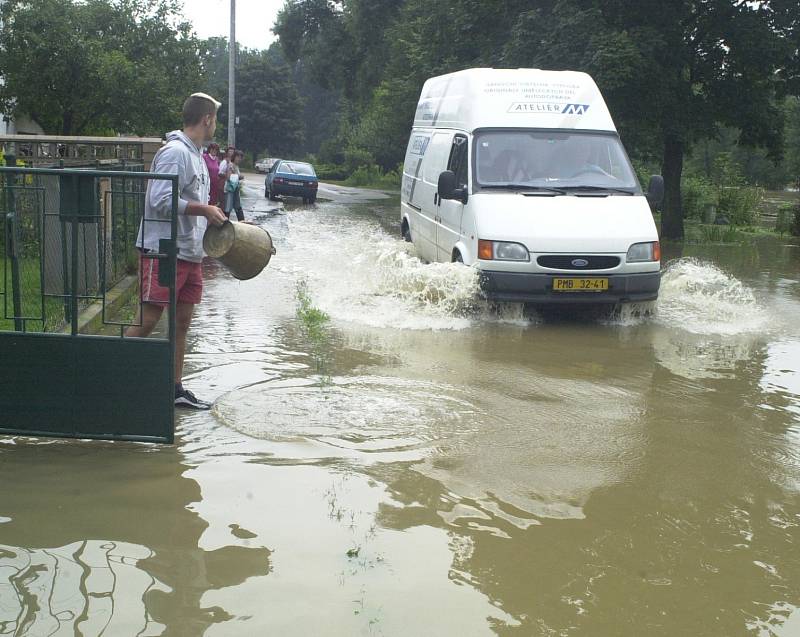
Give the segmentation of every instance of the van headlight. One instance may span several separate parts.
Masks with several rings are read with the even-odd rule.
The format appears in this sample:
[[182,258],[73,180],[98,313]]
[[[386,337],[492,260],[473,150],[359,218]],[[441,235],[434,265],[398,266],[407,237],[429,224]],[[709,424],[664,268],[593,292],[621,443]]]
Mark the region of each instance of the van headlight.
[[631,245],[627,253],[626,262],[630,263],[639,262],[649,262],[660,261],[661,257],[660,244],[657,240],[656,242],[650,242],[636,243]]
[[486,240],[479,240],[478,244],[478,258],[482,260],[524,261],[530,261],[530,256],[528,249],[523,245],[518,243]]

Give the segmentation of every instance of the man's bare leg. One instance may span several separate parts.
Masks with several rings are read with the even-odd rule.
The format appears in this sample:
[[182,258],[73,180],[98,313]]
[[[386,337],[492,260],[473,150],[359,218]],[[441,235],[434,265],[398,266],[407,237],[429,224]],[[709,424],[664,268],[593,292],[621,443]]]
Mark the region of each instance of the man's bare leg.
[[178,303],[176,309],[176,339],[175,362],[175,384],[182,384],[182,377],[187,336],[193,317],[194,304],[188,303]]
[[124,336],[133,337],[146,337],[150,335],[157,324],[162,314],[164,306],[152,303],[142,303],[140,306],[139,321],[140,325],[133,325],[127,328]]

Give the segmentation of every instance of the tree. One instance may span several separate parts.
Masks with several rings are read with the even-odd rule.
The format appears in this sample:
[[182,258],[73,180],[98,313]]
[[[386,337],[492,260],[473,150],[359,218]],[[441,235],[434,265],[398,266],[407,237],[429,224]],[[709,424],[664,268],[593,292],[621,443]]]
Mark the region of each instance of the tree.
[[291,155],[299,150],[303,141],[302,114],[303,106],[293,81],[290,69],[284,64],[277,63],[271,60],[268,52],[245,52],[240,57],[240,65],[237,69],[237,112],[240,122],[237,128],[238,147],[256,154],[268,149],[272,155]]
[[664,2],[633,0],[560,0],[523,14],[507,49],[510,59],[523,65],[586,70],[595,77],[624,133],[660,155],[666,189],[661,232],[666,239],[683,237],[683,216],[679,192],[684,156],[695,142],[714,136],[721,124],[739,129],[739,144],[765,146],[774,158],[782,152],[783,113],[776,105],[797,79],[798,0],[747,2],[740,0],[668,0]]
[[0,102],[7,113],[24,112],[30,114],[50,134],[86,134],[101,130],[141,134],[159,134],[180,124],[180,111],[184,97],[198,89],[200,49],[188,23],[181,21],[180,2],[170,0],[7,0],[2,7],[2,27],[0,31]]

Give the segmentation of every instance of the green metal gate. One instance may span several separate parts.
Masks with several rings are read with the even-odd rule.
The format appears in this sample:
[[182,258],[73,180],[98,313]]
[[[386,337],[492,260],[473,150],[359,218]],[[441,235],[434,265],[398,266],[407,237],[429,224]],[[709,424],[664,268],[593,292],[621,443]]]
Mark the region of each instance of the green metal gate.
[[[0,434],[13,434],[173,442],[174,429],[175,281],[178,187],[177,176],[144,172],[125,166],[118,170],[0,167],[0,430]],[[150,338],[125,337],[126,327],[140,324],[139,253],[134,243],[141,223],[169,223],[171,239],[162,241],[159,252],[140,255],[144,259],[159,259],[159,282],[170,289],[170,301],[161,323]],[[172,214],[169,221],[143,218],[146,187],[149,179],[172,182]]]

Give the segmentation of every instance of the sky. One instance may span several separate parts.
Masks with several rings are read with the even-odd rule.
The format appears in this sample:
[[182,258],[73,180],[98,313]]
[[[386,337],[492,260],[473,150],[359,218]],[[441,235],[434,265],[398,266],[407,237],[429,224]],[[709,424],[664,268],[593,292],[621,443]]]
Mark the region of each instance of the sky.
[[[276,39],[270,30],[273,25],[276,17],[285,0],[236,0],[236,39],[239,44],[248,48],[265,49]],[[230,0],[184,0],[184,16],[193,24],[198,37],[203,38],[214,36],[228,37],[230,26]]]

